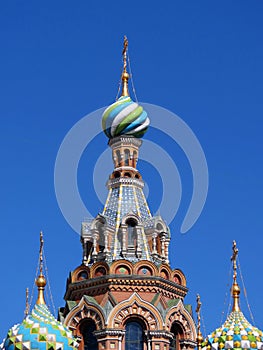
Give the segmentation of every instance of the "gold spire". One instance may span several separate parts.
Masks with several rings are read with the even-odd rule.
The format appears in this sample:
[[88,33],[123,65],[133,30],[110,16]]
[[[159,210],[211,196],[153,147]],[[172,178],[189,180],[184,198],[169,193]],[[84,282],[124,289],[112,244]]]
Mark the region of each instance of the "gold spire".
[[201,315],[200,317],[201,310],[201,306],[202,304],[200,300],[200,296],[198,293],[197,295],[196,301],[197,303],[196,311],[197,315],[197,346],[198,350],[201,350],[201,346],[203,339],[203,337],[201,331]]
[[123,59],[123,69],[121,78],[122,80],[122,92],[121,96],[129,96],[128,86],[129,74],[127,71],[127,56],[128,44],[128,40],[126,36],[124,36],[123,49],[122,53]]
[[46,280],[43,274],[43,243],[44,245],[43,234],[41,230],[40,235],[40,242],[39,259],[40,269],[39,267],[40,273],[35,283],[37,283],[36,284],[38,288],[38,298],[36,302],[36,304],[45,304],[44,294],[44,290],[46,285]]
[[240,288],[237,282],[237,262],[238,250],[236,246],[236,241],[233,241],[233,247],[232,245],[233,254],[231,258],[231,260],[233,264],[233,282],[231,290],[232,295],[233,299],[233,304],[232,311],[235,312],[239,312],[240,310],[239,302]]
[[24,314],[26,318],[29,313],[29,288],[26,288],[26,305],[24,313]]

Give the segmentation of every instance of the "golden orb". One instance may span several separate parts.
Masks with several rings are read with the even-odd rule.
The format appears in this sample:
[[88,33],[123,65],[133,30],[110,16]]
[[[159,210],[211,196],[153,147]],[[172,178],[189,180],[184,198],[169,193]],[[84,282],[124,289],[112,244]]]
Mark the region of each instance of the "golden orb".
[[122,79],[124,80],[129,79],[129,73],[127,72],[123,72],[122,75]]
[[42,287],[43,289],[46,285],[46,280],[44,276],[42,275],[41,275],[37,278],[36,283],[37,287]]

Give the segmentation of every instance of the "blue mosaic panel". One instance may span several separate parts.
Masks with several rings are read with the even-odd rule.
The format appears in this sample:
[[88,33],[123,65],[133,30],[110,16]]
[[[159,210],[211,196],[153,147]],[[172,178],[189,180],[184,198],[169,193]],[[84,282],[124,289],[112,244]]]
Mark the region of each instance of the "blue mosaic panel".
[[133,213],[138,215],[138,213],[136,207],[136,203],[135,201],[133,187],[131,186],[122,186],[122,193],[121,212],[121,218],[128,214],[129,213]]
[[110,197],[104,212],[104,214],[108,219],[108,221],[110,225],[115,226],[116,221],[117,217],[118,206],[119,202],[119,194],[120,190],[119,187],[112,189]]
[[140,188],[135,188],[137,198],[139,207],[140,215],[142,219],[142,221],[144,221],[150,218],[151,218],[151,216],[146,200],[142,189]]
[[[120,210],[120,220],[129,213],[133,213],[141,217],[142,222],[152,217],[150,212],[142,189],[132,185],[122,185],[116,188],[112,188],[111,193],[109,199],[106,204],[104,211],[104,215],[107,217],[108,221],[111,226],[115,226],[116,225],[118,210]],[[120,187],[122,189],[122,193],[120,196]]]

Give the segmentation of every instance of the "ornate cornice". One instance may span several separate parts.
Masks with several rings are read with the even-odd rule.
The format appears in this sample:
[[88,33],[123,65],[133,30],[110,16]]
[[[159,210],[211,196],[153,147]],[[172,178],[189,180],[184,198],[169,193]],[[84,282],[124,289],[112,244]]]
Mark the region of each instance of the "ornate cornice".
[[[84,294],[93,296],[101,294],[107,291],[115,291],[119,287],[128,286],[134,288],[134,292],[136,287],[145,287],[148,292],[149,287],[153,288],[157,291],[154,292],[164,292],[168,293],[173,297],[183,297],[187,294],[188,288],[185,287],[160,277],[150,276],[145,276],[131,275],[127,276],[123,275],[106,275],[108,276],[103,276],[69,284],[65,296],[65,300],[72,300],[79,299],[79,296]],[[98,287],[100,290],[99,292]]]
[[137,178],[119,177],[120,178],[112,179],[108,180],[107,185],[108,188],[119,187],[117,186],[124,185],[133,185],[137,186],[141,188],[144,188],[144,184],[143,180],[137,179]]
[[109,139],[108,145],[112,147],[114,144],[114,147],[121,145],[122,143],[126,144],[130,143],[129,144],[137,145],[135,146],[140,147],[142,143],[142,140],[138,138],[136,138],[132,136],[125,135],[122,135]]

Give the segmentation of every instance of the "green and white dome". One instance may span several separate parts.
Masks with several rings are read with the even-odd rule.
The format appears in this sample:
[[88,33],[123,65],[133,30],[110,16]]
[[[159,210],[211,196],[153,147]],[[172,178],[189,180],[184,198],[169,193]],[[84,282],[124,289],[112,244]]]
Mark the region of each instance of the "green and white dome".
[[121,78],[122,84],[122,92],[120,97],[105,110],[102,116],[102,128],[107,137],[111,139],[118,136],[125,135],[140,138],[144,135],[148,128],[150,124],[150,120],[148,116],[146,111],[136,102],[131,99],[129,94],[128,83],[130,76],[127,70],[127,57],[128,41],[126,37],[124,37],[123,60],[123,69]]
[[136,137],[142,137],[147,130],[150,123],[150,121],[145,110],[143,110],[143,107],[138,105],[138,103],[133,102],[129,96],[121,96],[118,100],[108,107],[104,112],[102,118],[102,127],[104,132],[109,139],[113,138],[117,136],[124,135],[128,135]]

